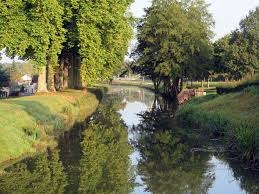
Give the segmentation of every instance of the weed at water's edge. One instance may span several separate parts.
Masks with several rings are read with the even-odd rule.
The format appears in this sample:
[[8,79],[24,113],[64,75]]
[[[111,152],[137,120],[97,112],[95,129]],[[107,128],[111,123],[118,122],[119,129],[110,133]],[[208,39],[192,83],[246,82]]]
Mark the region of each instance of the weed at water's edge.
[[[240,119],[240,117],[236,117],[235,113],[227,112],[221,109],[213,110],[208,108],[214,106],[203,106],[202,107],[203,103],[208,103],[209,99],[215,99],[211,97],[206,97],[204,98],[191,100],[191,101],[180,108],[176,115],[177,120],[181,123],[194,128],[201,128],[203,133],[209,137],[214,138],[222,137],[225,141],[225,146],[236,156],[238,156],[251,166],[255,166],[258,165],[259,157],[259,128],[258,123],[250,120],[244,119]],[[254,95],[255,88],[250,87],[246,91],[242,91],[239,95],[250,95],[250,94]],[[241,111],[242,115],[245,113]],[[228,106],[225,103],[224,106]],[[230,98],[232,97],[228,96]]]

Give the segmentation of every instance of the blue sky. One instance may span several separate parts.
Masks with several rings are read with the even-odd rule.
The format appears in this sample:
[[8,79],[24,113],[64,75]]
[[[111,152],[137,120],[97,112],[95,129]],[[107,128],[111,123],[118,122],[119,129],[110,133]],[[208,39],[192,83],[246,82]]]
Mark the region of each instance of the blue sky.
[[[214,30],[215,36],[215,40],[229,33],[238,27],[239,21],[247,15],[251,9],[255,9],[256,6],[259,6],[259,0],[205,0],[207,3],[211,4],[209,8],[209,10],[213,15],[214,19],[216,23]],[[144,13],[142,8],[147,7],[151,5],[151,1],[149,0],[135,0],[135,2],[131,7],[131,11],[135,17],[141,17]]]

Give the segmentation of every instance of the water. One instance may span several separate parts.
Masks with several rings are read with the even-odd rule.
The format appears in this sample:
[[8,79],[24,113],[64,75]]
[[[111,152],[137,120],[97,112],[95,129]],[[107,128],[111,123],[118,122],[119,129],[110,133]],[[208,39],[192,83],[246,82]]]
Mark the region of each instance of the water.
[[[187,194],[191,193],[228,194],[259,193],[259,182],[258,173],[247,170],[241,166],[239,161],[231,160],[218,151],[221,143],[213,142],[200,135],[200,131],[196,129],[183,129],[176,124],[173,118],[177,107],[174,103],[165,101],[161,97],[157,97],[150,91],[135,87],[122,87],[116,86],[109,92],[96,112],[88,122],[76,125],[72,130],[61,135],[58,147],[25,159],[18,163],[6,168],[0,177],[0,193],[90,193],[132,193],[136,194],[147,193],[166,193]],[[213,150],[208,153],[200,150]]]

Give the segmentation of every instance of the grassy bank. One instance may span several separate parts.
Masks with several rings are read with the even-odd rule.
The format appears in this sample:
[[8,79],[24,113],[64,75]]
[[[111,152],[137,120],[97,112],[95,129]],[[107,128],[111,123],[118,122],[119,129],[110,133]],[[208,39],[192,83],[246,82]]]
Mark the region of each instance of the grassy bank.
[[112,85],[116,85],[129,86],[135,86],[151,89],[153,89],[153,85],[152,81],[148,80],[147,81],[137,80],[127,80],[123,79],[125,80],[114,80],[112,81]]
[[55,146],[57,137],[62,131],[70,129],[76,122],[80,122],[93,113],[97,107],[99,102],[94,92],[74,90],[68,90],[63,92],[62,92],[15,98],[0,100],[0,165],[7,161],[26,155],[45,148],[48,146]]
[[181,107],[177,113],[177,117],[181,122],[193,127],[203,129],[203,132],[213,138],[218,137],[223,137],[226,142],[226,148],[232,151],[235,155],[240,157],[254,166],[259,158],[259,108],[259,88],[256,86],[251,86],[239,92],[222,95],[210,95],[193,99]]

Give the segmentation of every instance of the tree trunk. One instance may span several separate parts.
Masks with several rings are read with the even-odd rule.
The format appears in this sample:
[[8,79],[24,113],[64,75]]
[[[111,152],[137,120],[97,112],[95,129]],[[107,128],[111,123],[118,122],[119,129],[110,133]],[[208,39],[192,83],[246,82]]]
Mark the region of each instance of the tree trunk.
[[67,89],[68,87],[68,64],[64,64],[63,71],[63,89]]
[[179,92],[183,90],[183,85],[184,75],[184,71],[182,70],[180,79],[179,80],[180,83],[178,83],[179,91]]
[[50,61],[48,61],[47,68],[47,86],[48,90],[52,92],[56,92],[54,78],[54,73],[55,75],[53,64],[52,65]]
[[180,90],[179,85],[180,87],[179,81],[180,83],[180,79],[178,76],[177,79],[176,77],[174,81],[173,79],[173,84],[171,93],[171,97],[175,97],[179,94]]
[[158,78],[153,78],[152,81],[154,85],[154,88],[156,92],[159,90],[159,86],[161,82],[162,81]]
[[47,81],[46,70],[46,66],[41,66],[43,67],[39,67],[39,71],[38,84],[38,88],[37,92],[48,92],[47,87]]
[[184,90],[183,89],[183,78],[181,78],[180,81],[180,91]]
[[64,87],[64,78],[62,77],[64,77],[63,73],[64,65],[64,59],[61,55],[59,70],[58,75],[58,85],[59,89],[63,89]]
[[201,87],[203,91],[204,88],[204,80],[202,78],[201,83]]
[[77,55],[76,55],[72,58],[74,58],[74,63],[73,61],[74,67],[74,71],[73,69],[74,75],[74,81],[73,79],[74,84],[74,88],[79,89],[83,87],[81,76],[81,70],[80,72],[81,66],[81,58]]

